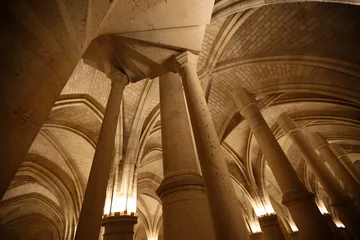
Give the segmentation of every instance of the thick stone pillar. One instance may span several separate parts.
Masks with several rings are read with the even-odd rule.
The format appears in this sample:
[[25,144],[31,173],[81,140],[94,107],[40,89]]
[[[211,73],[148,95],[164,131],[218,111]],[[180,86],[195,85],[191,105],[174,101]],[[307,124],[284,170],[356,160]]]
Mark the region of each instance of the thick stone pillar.
[[331,144],[329,145],[331,149],[338,158],[340,160],[355,179],[359,185],[360,183],[360,171],[350,159],[341,147],[340,147],[336,144]]
[[160,103],[162,144],[164,179],[156,193],[162,198],[163,218],[163,224],[164,238],[167,240],[181,240],[188,239],[211,240],[215,238],[203,179],[199,172],[196,160],[196,155],[192,139],[191,131],[183,92],[181,79],[179,74],[169,73],[160,77]]
[[343,237],[340,232],[339,229],[334,222],[331,215],[327,213],[328,214],[323,214],[324,217],[327,223],[331,230],[334,234],[335,235],[337,236],[337,239],[342,240],[343,240]]
[[277,215],[273,214],[274,215],[263,216],[258,218],[261,229],[265,236],[266,240],[285,240],[285,238],[282,232],[279,224]]
[[236,88],[233,93],[235,102],[241,114],[247,121],[259,145],[276,180],[283,194],[283,203],[288,209],[301,234],[301,239],[324,239],[322,240],[335,239],[321,214],[314,200],[314,195],[306,190],[304,186],[301,182],[286,156],[263,117],[257,105],[255,98],[251,95],[243,88]]
[[176,57],[176,67],[175,71],[179,71],[182,78],[183,83],[195,140],[199,159],[203,176],[205,183],[207,195],[215,233],[217,239],[230,240],[249,239],[248,233],[242,211],[235,192],[228,170],[218,137],[215,130],[207,103],[204,96],[197,74],[197,56],[189,52],[184,52]]
[[300,240],[301,239],[300,236],[299,232],[291,232],[290,234],[289,232],[290,239],[293,240]]
[[318,133],[309,133],[310,138],[316,150],[318,150],[320,154],[330,166],[333,170],[338,178],[341,180],[345,187],[345,188],[359,204],[360,202],[360,186],[353,177],[350,173],[340,161],[334,153],[330,148],[328,142]]
[[[77,37],[69,37],[68,29],[66,24],[49,24],[58,23],[60,19],[59,2],[53,1],[44,2],[10,1],[1,1],[0,9],[2,18],[1,22],[0,47],[0,70],[1,74],[0,89],[0,186],[0,201],[3,196],[29,150],[30,147],[72,73],[87,46],[85,42],[85,34],[76,34]],[[35,14],[42,12],[41,18]]]
[[137,222],[137,217],[135,216],[122,215],[120,216],[114,216],[108,217],[102,220],[102,226],[104,226],[104,229],[103,240],[133,240],[134,230],[134,226]]
[[112,81],[112,85],[105,112],[92,165],[86,189],[75,237],[76,240],[94,240],[98,238],[101,224],[108,180],[110,172],[114,149],[114,141],[122,97],[124,88],[128,83],[128,77],[118,70],[109,70],[108,76]]
[[285,113],[279,116],[278,122],[283,131],[288,134],[291,139],[307,163],[319,180],[324,189],[327,193],[332,203],[332,206],[338,211],[340,220],[341,220],[355,238],[360,238],[360,228],[357,226],[360,221],[360,212],[353,200],[349,198],[336,180],[321,160],[301,130],[297,127],[292,119]]
[[250,234],[250,240],[265,240],[264,233],[260,232],[256,232],[258,233],[254,233]]

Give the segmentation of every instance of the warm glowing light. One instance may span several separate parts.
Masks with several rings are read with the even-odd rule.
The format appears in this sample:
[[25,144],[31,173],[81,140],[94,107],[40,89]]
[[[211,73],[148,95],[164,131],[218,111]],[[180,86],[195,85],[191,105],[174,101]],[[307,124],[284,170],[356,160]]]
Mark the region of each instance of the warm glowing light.
[[319,209],[322,214],[329,214],[329,213],[325,206],[323,201],[319,200],[320,201],[316,201],[316,203]]
[[341,221],[337,219],[338,220],[334,220],[335,225],[339,228],[345,228],[345,226]]
[[111,203],[110,199],[107,199],[105,203],[104,210],[104,214],[109,214],[110,212]]
[[252,233],[256,233],[261,232],[261,229],[258,221],[252,221],[251,223],[250,221],[250,226]]
[[265,209],[268,215],[269,214],[275,214],[275,211],[270,203],[266,204],[265,205]]
[[255,214],[259,217],[262,216],[275,214],[275,212],[273,208],[270,204],[263,205],[261,202],[260,204],[256,204],[258,205],[254,207]]
[[158,240],[158,237],[148,237],[147,240]]
[[136,205],[137,201],[136,196],[129,196],[127,203],[127,212],[130,213],[136,213],[137,206]]
[[298,232],[298,229],[296,225],[294,224],[296,223],[290,223],[290,227],[293,232]]
[[111,212],[124,212],[126,208],[126,201],[125,196],[122,195],[122,196],[114,198],[113,201],[112,205]]

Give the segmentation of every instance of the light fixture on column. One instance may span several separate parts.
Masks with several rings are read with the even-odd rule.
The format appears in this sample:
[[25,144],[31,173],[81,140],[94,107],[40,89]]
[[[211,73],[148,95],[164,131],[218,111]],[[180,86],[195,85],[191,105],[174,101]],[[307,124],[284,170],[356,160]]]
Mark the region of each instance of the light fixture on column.
[[289,224],[292,231],[293,232],[298,232],[299,231],[298,228],[295,223],[292,219],[289,219]]
[[339,228],[345,228],[345,225],[338,219],[334,219],[334,221],[335,225]]
[[261,232],[261,228],[259,222],[256,220],[252,220],[250,221],[249,222],[250,228],[252,233],[257,233]]
[[271,201],[263,201],[259,198],[260,199],[257,199],[252,203],[255,213],[258,217],[272,215],[276,214],[275,211],[272,206],[270,202]]
[[327,210],[323,201],[321,200],[317,200],[316,203],[319,209],[322,214],[329,214],[328,210]]
[[152,237],[148,237],[147,240],[158,240],[158,239],[157,235],[156,237],[154,236]]

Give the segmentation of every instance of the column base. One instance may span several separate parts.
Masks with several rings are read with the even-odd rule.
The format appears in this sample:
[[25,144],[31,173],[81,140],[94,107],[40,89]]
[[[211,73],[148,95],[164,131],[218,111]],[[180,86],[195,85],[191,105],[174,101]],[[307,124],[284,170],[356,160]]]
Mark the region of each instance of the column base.
[[137,223],[137,216],[120,215],[118,216],[111,216],[103,219],[102,221],[102,225],[105,229],[103,236],[103,240],[133,240],[134,229],[134,225]]
[[267,240],[285,240],[285,238],[282,232],[279,224],[277,215],[273,214],[271,215],[263,216],[258,218],[260,226]]
[[326,222],[323,216],[320,212],[314,200],[314,194],[311,193],[305,190],[301,190],[303,191],[292,192],[284,194],[282,202],[288,209],[301,234],[302,238],[307,239],[312,239],[325,240],[336,239]]
[[250,240],[265,240],[264,234],[261,232],[257,232],[259,233],[254,233],[250,234]]
[[159,187],[156,191],[157,195],[161,198],[164,198],[166,195],[180,191],[194,190],[203,191],[205,194],[204,182],[203,178],[198,174],[190,173],[183,173],[181,174],[171,175],[165,176],[164,180],[161,183]]
[[300,239],[299,236],[299,232],[291,232],[290,234],[289,232],[290,239],[293,240],[299,240]]
[[163,224],[164,238],[173,240],[198,239],[215,240],[215,237],[209,209],[207,197],[205,191],[203,178],[199,174],[191,173],[175,173],[171,175],[166,175],[160,186],[156,192],[162,200],[163,216]]
[[340,240],[344,239],[341,235],[339,229],[334,222],[331,215],[329,214],[323,214],[324,217],[327,223],[331,230],[338,239]]

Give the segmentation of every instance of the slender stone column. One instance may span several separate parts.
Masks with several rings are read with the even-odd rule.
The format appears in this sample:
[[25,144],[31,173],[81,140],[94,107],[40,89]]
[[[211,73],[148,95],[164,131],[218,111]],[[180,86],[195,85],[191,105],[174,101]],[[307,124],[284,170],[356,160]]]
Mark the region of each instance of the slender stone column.
[[310,138],[316,150],[318,150],[320,154],[330,166],[342,182],[344,184],[345,188],[352,196],[360,204],[360,186],[353,177],[350,173],[340,161],[334,153],[330,148],[328,143],[320,134],[316,133],[309,133]]
[[215,233],[216,239],[229,240],[249,239],[248,233],[239,202],[236,195],[228,170],[218,137],[215,130],[207,103],[204,96],[197,74],[197,56],[189,52],[184,52],[176,57],[175,71],[179,71],[182,78],[183,83],[195,140],[200,163],[203,176],[205,183],[207,195]]
[[273,214],[274,215],[263,216],[258,218],[261,229],[265,236],[266,240],[285,240],[285,238],[282,232],[279,224],[277,215]]
[[210,240],[215,239],[203,178],[200,176],[196,160],[196,155],[192,139],[190,126],[184,97],[182,87],[182,83],[179,74],[169,73],[160,77],[160,102],[162,145],[164,178],[157,192],[162,200],[164,238],[170,240],[180,240],[189,239]]
[[332,206],[338,211],[340,219],[345,225],[349,230],[355,239],[360,238],[360,228],[358,228],[358,224],[360,221],[360,212],[356,205],[354,201],[349,198],[336,180],[321,160],[313,148],[308,140],[299,128],[295,124],[291,118],[285,113],[279,116],[278,122],[283,131],[288,134],[291,139],[307,163],[315,174],[319,180],[324,189],[327,193],[332,202]]
[[358,184],[360,184],[360,171],[350,159],[346,154],[343,149],[336,144],[331,144],[329,145],[331,149],[338,158],[344,165],[353,177],[354,177]]
[[293,219],[301,233],[301,239],[324,239],[322,240],[335,239],[331,232],[317,206],[314,200],[314,195],[307,191],[295,172],[286,156],[263,117],[253,96],[248,93],[245,88],[236,88],[233,93],[235,102],[240,112],[246,119],[256,139],[279,186],[283,194],[283,203],[288,209]]
[[135,216],[122,215],[120,216],[114,216],[103,219],[102,224],[104,228],[103,240],[133,240],[134,230],[134,226],[137,222],[137,217]]
[[250,234],[250,240],[265,240],[264,234],[261,232],[256,232],[258,233],[254,233]]
[[113,157],[114,145],[114,141],[120,107],[124,89],[128,81],[127,76],[118,70],[109,70],[108,76],[112,81],[112,85],[105,112],[93,161],[86,189],[75,238],[77,240],[93,240],[98,239],[106,194],[106,190]]

